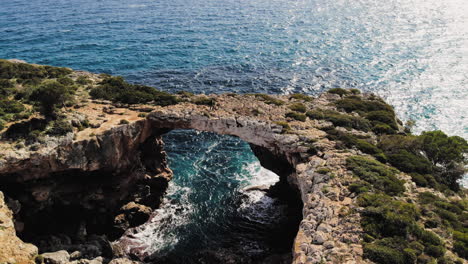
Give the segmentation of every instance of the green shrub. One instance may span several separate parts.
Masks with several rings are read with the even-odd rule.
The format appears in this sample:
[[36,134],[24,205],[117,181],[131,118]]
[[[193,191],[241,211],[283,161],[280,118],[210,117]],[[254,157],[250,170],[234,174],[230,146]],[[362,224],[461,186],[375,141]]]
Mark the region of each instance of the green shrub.
[[414,204],[394,200],[389,196],[382,194],[370,194],[365,193],[360,195],[358,199],[359,206],[365,207],[364,211],[361,213],[362,217],[361,224],[365,232],[377,238],[385,237],[398,236],[404,237],[411,233],[411,232],[416,220],[419,216],[419,212]]
[[327,93],[336,94],[341,95],[339,96],[347,95],[349,93],[346,89],[340,88],[332,88],[327,91]]
[[165,106],[170,105],[177,104],[178,100],[176,96],[165,92],[159,91],[151,87],[142,85],[136,85],[125,82],[123,78],[119,76],[112,77],[106,76],[99,84],[96,88],[91,89],[90,94],[92,98],[108,100],[121,103],[132,104],[147,103],[153,101],[157,105]]
[[360,181],[353,183],[348,186],[349,191],[354,192],[358,194],[363,193],[370,191],[372,187],[371,186],[370,184],[364,181]]
[[67,87],[60,83],[56,81],[46,81],[40,86],[35,90],[32,93],[29,99],[37,103],[41,108],[42,113],[47,117],[52,117],[56,115],[56,106],[62,106],[69,100],[71,100],[74,93],[74,90]]
[[257,98],[261,98],[266,104],[271,104],[279,106],[285,104],[285,102],[279,99],[277,99],[269,95],[263,94],[254,94]]
[[413,227],[414,229],[413,233],[421,240],[425,247],[432,245],[438,246],[443,245],[443,241],[435,234],[432,232],[419,227]]
[[285,117],[291,118],[299,121],[305,122],[306,120],[306,115],[295,112],[289,112],[285,114]]
[[6,122],[4,120],[0,119],[0,131],[4,129],[5,127]]
[[1,98],[3,99],[0,99],[0,117],[2,116],[2,112],[4,114],[10,113],[12,114],[16,113],[19,113],[25,110],[25,108],[23,104],[15,100],[10,100],[5,98]]
[[424,252],[424,248],[426,248],[422,244],[416,241],[412,241],[409,245],[409,247],[415,251],[416,255],[419,255],[423,253]]
[[387,124],[385,124],[377,123],[372,129],[373,132],[377,134],[394,134],[396,133],[395,129],[394,129]]
[[[451,190],[457,191],[459,188],[458,182],[463,176],[465,172],[464,164],[466,164],[466,160],[465,156],[468,151],[468,143],[462,138],[455,136],[449,137],[440,131],[434,131],[432,132],[425,132],[418,136],[406,135],[408,136],[396,135],[390,135],[382,136],[380,142],[379,146],[386,154],[390,163],[394,166],[403,171],[408,173],[433,174],[433,178],[439,184],[437,188],[442,188],[447,185]],[[435,183],[430,186],[436,187]]]
[[377,263],[388,264],[404,264],[410,262],[406,262],[405,254],[401,250],[377,244],[375,241],[374,243],[366,244],[364,246],[363,257],[371,260]]
[[128,121],[124,119],[123,119],[119,121],[120,126],[121,125],[125,124],[129,124],[129,121]]
[[177,94],[183,97],[190,97],[194,96],[194,93],[186,91],[178,91]]
[[[458,240],[454,242],[453,247],[453,251],[457,253],[459,257],[466,259],[468,259],[468,243],[463,243],[462,241],[458,241]],[[466,233],[465,235],[467,235]]]
[[322,119],[333,123],[333,125],[348,128],[352,128],[364,131],[370,131],[371,125],[369,121],[363,118],[353,116],[345,114],[342,114],[336,111],[328,110],[313,110],[306,113],[309,118],[314,119]]
[[304,94],[301,94],[297,93],[295,94],[291,94],[290,97],[291,98],[298,100],[302,100],[306,102],[309,102],[313,100],[313,98]]
[[449,137],[441,131],[433,131],[429,132],[423,132],[418,138],[420,145],[420,150],[425,153],[425,155],[436,169],[437,175],[436,179],[441,183],[447,185],[450,189],[455,190],[459,189],[458,181],[462,178],[466,171],[463,165],[467,163],[466,156],[468,152],[468,144],[466,140],[457,136],[453,136]]
[[69,121],[63,120],[56,120],[55,122],[54,120],[52,127],[48,129],[46,133],[53,136],[61,136],[65,135],[70,132],[73,132],[73,128]]
[[384,102],[380,100],[363,100],[358,97],[350,97],[348,98],[344,98],[336,101],[335,104],[337,108],[345,110],[347,112],[352,112],[354,111],[362,113],[366,113],[374,111],[385,111],[391,113],[394,115],[394,111],[392,107]]
[[399,153],[391,154],[387,154],[388,161],[395,167],[404,172],[410,173],[414,172],[422,174],[427,174],[432,173],[432,166],[428,160],[424,157],[420,155],[414,154],[404,149],[397,152]]
[[216,104],[216,100],[214,98],[208,97],[199,97],[194,99],[191,101],[195,104],[200,105],[214,106]]
[[381,111],[372,111],[366,114],[365,117],[369,120],[371,120],[374,125],[385,124],[389,126],[393,129],[396,130],[398,129],[398,126],[396,122],[395,115],[393,112],[385,111],[379,110]]
[[44,66],[34,65],[23,63],[16,63],[10,62],[6,60],[0,60],[0,79],[23,79],[25,80],[51,78],[59,78],[69,74],[73,71],[69,70],[71,69],[48,66]]
[[382,191],[390,195],[398,195],[404,192],[405,189],[402,181],[395,177],[397,172],[396,170],[385,165],[377,161],[362,157],[358,156],[353,156],[347,159],[347,165],[348,169],[352,170],[355,175],[361,179],[367,181],[378,190]]
[[4,88],[12,88],[14,87],[14,83],[11,81],[7,79],[0,79],[0,90]]
[[426,179],[423,175],[416,173],[411,173],[410,175],[412,179],[416,184],[416,185],[421,187],[425,187],[429,185]]
[[426,255],[420,255],[419,257],[418,255],[417,262],[419,264],[436,264],[435,260],[431,257]]
[[289,107],[291,110],[296,111],[301,113],[305,113],[307,110],[305,105],[301,103],[293,103],[295,104],[291,104]]
[[64,86],[69,86],[74,85],[74,81],[71,78],[67,77],[60,77],[62,78],[58,78],[57,81],[58,82],[61,84],[66,85]]
[[445,250],[446,251],[444,247],[440,246],[429,245],[429,246],[425,248],[425,253],[430,256],[437,258],[441,257],[445,254]]
[[80,84],[81,85],[86,85],[91,83],[91,81],[87,78],[89,77],[84,76],[80,76],[76,79],[76,83]]
[[361,139],[357,139],[356,142],[356,147],[363,152],[372,155],[382,153],[382,150],[381,150],[374,145],[366,141]]
[[353,88],[353,89],[348,90],[353,94],[356,95],[361,94],[361,91],[358,89]]

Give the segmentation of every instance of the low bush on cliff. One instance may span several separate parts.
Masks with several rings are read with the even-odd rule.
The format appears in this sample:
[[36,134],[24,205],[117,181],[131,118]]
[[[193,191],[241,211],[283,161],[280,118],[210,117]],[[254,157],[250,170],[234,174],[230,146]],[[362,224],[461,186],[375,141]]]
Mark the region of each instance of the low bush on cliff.
[[36,104],[40,107],[41,112],[47,117],[55,117],[58,108],[63,107],[68,101],[72,100],[73,96],[75,92],[75,88],[62,84],[57,81],[50,80],[43,83],[37,89],[33,90],[30,96],[29,95],[29,100]]
[[166,92],[159,91],[154,88],[148,86],[131,84],[127,83],[122,77],[117,76],[115,77],[107,76],[100,82],[98,86],[90,91],[90,95],[94,98],[129,104],[134,104],[154,102],[154,104],[164,106],[176,104],[178,103],[177,97]]
[[3,123],[1,131],[2,130],[6,123],[9,122],[20,120],[26,118],[28,118],[30,114],[26,109],[22,103],[18,101],[5,98],[1,98],[3,99],[0,99],[0,121]]
[[[364,208],[360,213],[365,242],[363,246],[365,257],[377,263],[413,263],[417,260],[438,261],[437,263],[452,263],[445,256],[446,249],[444,240],[433,232],[426,230],[423,226],[431,228],[438,227],[443,227],[451,233],[454,242],[453,249],[460,257],[465,258],[468,247],[468,242],[465,222],[468,218],[466,201],[444,199],[428,192],[420,193],[416,202],[399,199],[393,196],[403,194],[404,189],[403,182],[398,180],[395,176],[398,171],[373,160],[358,156],[353,156],[347,159],[347,166],[360,180],[353,183],[349,186],[349,190],[358,194],[358,205]],[[401,183],[389,188],[392,181]]]
[[203,96],[202,97],[198,97],[193,99],[192,102],[193,103],[197,105],[206,105],[212,107],[214,107],[216,105],[216,101],[215,98]]
[[341,96],[346,95],[350,93],[348,90],[341,88],[332,88],[327,91],[328,92],[326,93],[337,94]]
[[371,122],[373,127],[372,129],[375,133],[380,134],[395,134],[398,128],[397,121],[393,108],[380,99],[364,99],[360,97],[356,96],[349,96],[349,97],[341,99],[335,102],[338,109],[341,109],[347,112],[356,112],[367,119]]
[[294,112],[289,112],[285,114],[285,117],[292,118],[292,119],[304,122],[306,121],[306,115],[300,113]]
[[[368,154],[372,155],[382,162],[386,162],[386,157],[382,150],[376,146],[365,139],[359,138],[356,136],[345,132],[339,131],[335,129],[327,130],[327,138],[334,141],[338,141],[337,143],[337,147],[342,147],[351,148],[355,147],[361,151]],[[339,142],[342,142],[343,146],[340,145]]]
[[408,242],[401,238],[395,237],[387,238],[377,240],[372,243],[366,244],[364,248],[363,256],[377,263],[390,264],[400,264],[415,263],[417,256],[417,251],[409,246]]
[[289,110],[290,109],[297,112],[304,113],[308,110],[307,109],[305,105],[301,103],[294,103],[289,106]]
[[[468,218],[468,206],[466,201],[448,200],[439,197],[429,192],[419,193],[418,199],[423,209],[423,213],[430,221],[430,225],[443,226],[453,234],[454,244],[453,250],[462,258],[467,258],[468,242],[468,232],[466,226],[466,221]],[[432,253],[437,254],[438,250]]]
[[340,113],[336,111],[330,110],[320,110],[315,110],[309,111],[305,114],[312,119],[325,120],[330,122],[334,124],[332,125],[348,128],[353,128],[358,130],[367,131],[371,130],[371,125],[369,121],[363,118],[349,115]]
[[258,93],[259,94],[253,94],[255,97],[260,98],[267,104],[272,104],[277,106],[284,105],[285,103],[285,102],[272,96],[266,94],[262,94]]
[[396,200],[390,196],[383,194],[361,193],[358,199],[358,204],[364,208],[361,214],[361,224],[366,235],[366,243],[364,243],[364,257],[378,263],[413,263],[418,258],[426,258],[431,259],[431,257],[442,259],[446,251],[443,240],[433,233],[422,228],[418,222],[421,215],[420,210],[416,204]]
[[403,181],[400,180],[395,176],[398,171],[379,162],[368,158],[357,156],[353,156],[347,159],[347,168],[351,170],[356,176],[365,181],[371,184],[375,189],[383,192],[390,195],[398,195],[404,192],[405,189],[403,185]]
[[70,122],[69,122],[65,120],[56,120],[52,122],[50,128],[45,132],[49,135],[56,136],[63,136],[67,134],[68,133],[73,132],[73,128]]
[[24,82],[24,80],[29,80],[49,78],[59,78],[67,75],[72,72],[70,69],[66,68],[47,66],[42,66],[23,63],[13,63],[6,60],[0,60],[0,79],[17,79],[18,82]]
[[391,113],[395,113],[392,107],[383,101],[379,99],[369,100],[363,99],[358,96],[350,96],[336,101],[335,104],[337,108],[345,110],[347,112],[351,112],[366,113],[376,111],[383,111]]

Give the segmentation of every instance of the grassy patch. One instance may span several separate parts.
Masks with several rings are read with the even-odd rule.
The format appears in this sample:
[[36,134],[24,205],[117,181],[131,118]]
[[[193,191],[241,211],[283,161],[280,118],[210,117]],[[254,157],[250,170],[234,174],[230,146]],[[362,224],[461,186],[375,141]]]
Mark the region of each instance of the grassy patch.
[[257,93],[259,94],[254,94],[255,97],[259,98],[265,102],[267,104],[272,104],[277,106],[284,105],[285,103],[285,102],[279,99],[277,99],[269,95],[263,94]]

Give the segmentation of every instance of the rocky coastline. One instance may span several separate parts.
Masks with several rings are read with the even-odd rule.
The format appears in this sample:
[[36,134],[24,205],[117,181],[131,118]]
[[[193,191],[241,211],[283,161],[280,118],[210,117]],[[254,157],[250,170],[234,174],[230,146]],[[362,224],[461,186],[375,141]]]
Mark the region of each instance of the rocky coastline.
[[[297,233],[291,247],[290,262],[299,263],[373,263],[363,245],[366,231],[362,224],[365,209],[360,202],[360,194],[349,187],[359,181],[349,159],[358,155],[374,161],[377,156],[356,145],[343,145],[344,139],[336,136],[344,134],[354,138],[364,139],[368,144],[377,145],[380,136],[385,133],[380,130],[363,128],[359,122],[372,123],[375,119],[362,119],[360,113],[343,110],[336,104],[349,97],[353,100],[375,102],[387,106],[382,100],[374,95],[344,89],[324,93],[316,97],[297,95],[226,94],[210,95],[176,94],[177,104],[155,105],[151,103],[131,104],[93,98],[88,91],[98,86],[107,76],[71,70],[66,76],[75,82],[82,77],[89,81],[76,89],[75,104],[62,109],[63,118],[73,126],[72,130],[60,136],[44,135],[38,140],[31,142],[5,136],[14,124],[23,123],[28,124],[41,116],[37,113],[24,120],[9,122],[1,132],[3,136],[0,142],[0,252],[0,263],[109,263],[113,264],[146,261],[138,252],[129,252],[124,233],[148,221],[153,210],[159,207],[173,174],[168,165],[162,135],[172,130],[191,129],[235,136],[249,143],[262,166],[280,175],[280,182],[290,188],[290,196],[296,197],[302,208],[302,219],[297,227]],[[418,194],[428,192],[445,199],[447,195],[433,188],[418,186],[410,175],[401,171],[391,172],[403,188],[396,200],[417,201]],[[453,238],[445,237],[446,258],[463,262],[453,251]],[[393,117],[390,134],[405,134],[405,128],[397,118]],[[338,122],[334,119],[325,117],[330,111],[346,121]],[[459,193],[451,196],[454,200],[464,200],[463,195]],[[288,261],[278,256],[278,264]],[[263,263],[273,263],[271,259],[265,259]]]

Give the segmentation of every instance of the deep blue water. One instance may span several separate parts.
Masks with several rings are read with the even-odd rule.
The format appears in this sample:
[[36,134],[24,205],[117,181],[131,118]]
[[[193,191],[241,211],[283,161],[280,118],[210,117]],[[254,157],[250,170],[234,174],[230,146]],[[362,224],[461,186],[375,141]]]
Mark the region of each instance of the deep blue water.
[[[70,67],[76,69],[121,75],[131,82],[148,84],[167,91],[187,90],[202,93],[237,92],[302,93],[315,94],[332,87],[358,88],[381,95],[394,105],[402,120],[416,119],[415,133],[425,130],[441,129],[451,135],[458,135],[468,138],[468,0],[335,0],[198,0],[137,0],[133,1],[117,0],[0,0],[0,58],[16,58],[35,63]],[[202,135],[204,144],[197,140],[189,151],[180,152],[179,148],[187,139],[182,137],[198,138],[202,136],[193,132],[180,132],[166,137],[171,165],[176,173],[170,202],[176,204],[182,219],[198,231],[187,235],[176,224],[158,232],[164,241],[177,241],[169,245],[177,245],[181,240],[200,241],[207,230],[200,228],[208,214],[214,223],[230,214],[232,207],[215,206],[221,201],[236,200],[243,186],[252,184],[259,175],[270,175],[261,179],[266,181],[275,177],[263,172],[245,143],[237,141],[233,150],[231,139],[210,135]],[[189,196],[198,188],[205,188],[207,197]],[[163,250],[158,241],[152,233],[154,250]],[[217,155],[205,155],[210,146],[216,146]],[[204,242],[214,237],[207,235]]]

